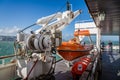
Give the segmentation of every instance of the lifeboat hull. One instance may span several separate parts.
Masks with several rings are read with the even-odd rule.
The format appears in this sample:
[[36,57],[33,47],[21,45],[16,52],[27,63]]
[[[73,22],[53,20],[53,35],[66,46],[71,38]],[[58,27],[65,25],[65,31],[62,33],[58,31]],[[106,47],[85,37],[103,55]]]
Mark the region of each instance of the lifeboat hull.
[[68,61],[71,61],[79,57],[81,57],[89,54],[92,48],[90,44],[90,46],[83,46],[79,44],[66,42],[63,42],[62,45],[57,48],[58,52],[59,55],[64,59]]
[[81,57],[89,54],[89,51],[82,51],[84,52],[80,51],[76,51],[66,50],[58,50],[58,54],[64,59],[68,61],[71,61],[79,57]]

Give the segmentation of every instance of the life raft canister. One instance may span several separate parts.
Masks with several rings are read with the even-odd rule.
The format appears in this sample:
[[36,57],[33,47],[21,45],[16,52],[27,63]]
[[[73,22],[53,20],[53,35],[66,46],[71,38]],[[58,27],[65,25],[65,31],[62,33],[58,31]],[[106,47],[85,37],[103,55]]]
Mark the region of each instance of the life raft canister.
[[85,71],[91,60],[91,58],[85,57],[83,58],[81,58],[80,61],[75,63],[72,67],[72,71],[71,71],[73,76],[78,75],[80,75]]
[[81,58],[80,57],[80,61],[90,62],[89,63],[91,62],[91,58],[85,57]]

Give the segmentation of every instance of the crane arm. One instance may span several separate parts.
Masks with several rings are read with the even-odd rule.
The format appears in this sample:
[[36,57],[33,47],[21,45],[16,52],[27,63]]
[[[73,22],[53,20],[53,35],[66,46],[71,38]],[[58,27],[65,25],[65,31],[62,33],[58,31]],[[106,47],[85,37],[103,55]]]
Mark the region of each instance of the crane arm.
[[71,11],[71,15],[72,14],[70,18],[68,18],[68,20],[67,19],[64,21],[68,21],[66,23],[66,24],[63,25],[57,28],[57,30],[61,31],[63,28],[64,30],[64,26],[65,27],[73,21],[81,12],[81,10],[78,10],[72,13]]
[[82,11],[78,10],[74,12],[73,12],[69,10],[68,10],[64,12],[63,13],[59,12],[55,14],[45,17],[43,17],[37,20],[36,24],[43,26],[39,29],[35,31],[35,33],[28,34],[20,33],[18,34],[17,38],[18,40],[16,41],[21,42],[23,42],[23,45],[27,47],[27,49],[36,51],[40,53],[46,52],[46,50],[50,52],[52,47],[54,47],[52,46],[56,47],[61,45],[62,38],[61,31],[63,29],[75,19],[81,12]]
[[50,16],[43,17],[37,20],[36,24],[43,26],[51,21],[56,19],[61,18],[62,14],[63,13],[59,12],[58,13],[50,15]]
[[60,31],[69,24],[72,22],[70,21],[73,21],[81,12],[81,10],[78,10],[74,12],[70,11],[66,11],[62,13],[58,12],[60,13],[55,14],[45,17],[38,19],[36,23],[39,25],[42,25],[42,28],[39,29],[35,32],[38,33],[43,30],[51,30],[52,34],[53,33],[56,31]]

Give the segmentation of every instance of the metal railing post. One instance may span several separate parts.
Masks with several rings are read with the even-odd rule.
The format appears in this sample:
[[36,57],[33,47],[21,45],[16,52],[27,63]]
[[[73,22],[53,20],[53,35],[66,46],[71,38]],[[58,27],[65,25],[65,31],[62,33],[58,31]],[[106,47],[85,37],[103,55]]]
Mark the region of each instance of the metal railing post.
[[2,65],[5,65],[5,59],[2,59]]

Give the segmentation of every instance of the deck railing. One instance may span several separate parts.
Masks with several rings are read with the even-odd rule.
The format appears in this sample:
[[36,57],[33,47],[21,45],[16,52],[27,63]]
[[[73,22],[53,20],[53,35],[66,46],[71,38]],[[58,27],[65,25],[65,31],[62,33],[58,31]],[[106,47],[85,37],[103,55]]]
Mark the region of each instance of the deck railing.
[[2,64],[0,66],[0,80],[11,80],[11,79],[16,77],[16,63],[14,62],[9,61],[9,63],[7,64],[5,63],[5,59],[17,56],[13,54],[14,55],[1,56],[0,55],[0,60],[2,60]]

